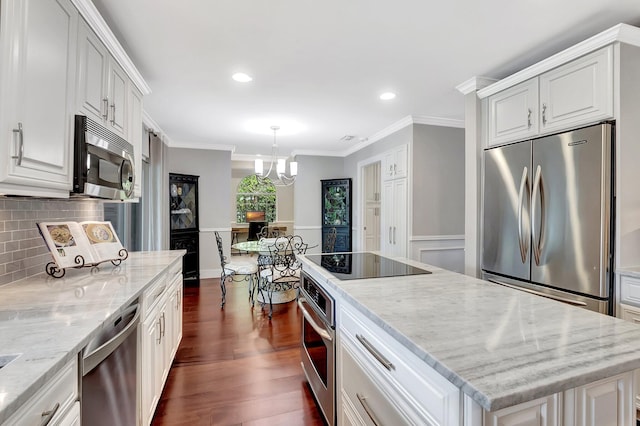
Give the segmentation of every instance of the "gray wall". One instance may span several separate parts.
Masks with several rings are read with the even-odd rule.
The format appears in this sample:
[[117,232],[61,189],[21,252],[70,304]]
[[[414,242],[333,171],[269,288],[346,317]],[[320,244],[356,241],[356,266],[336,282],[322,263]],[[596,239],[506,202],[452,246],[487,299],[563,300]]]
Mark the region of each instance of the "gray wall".
[[414,235],[464,235],[464,187],[465,179],[464,160],[465,156],[464,129],[424,125],[414,125],[412,162],[413,178],[412,188],[413,212],[412,231]]
[[168,158],[169,173],[180,173],[200,176],[199,181],[199,228],[229,228],[230,207],[228,203],[231,191],[231,151],[223,151],[176,148],[170,148]]
[[349,177],[344,173],[343,158],[339,157],[326,157],[297,155],[296,159],[299,165],[299,175],[294,185],[294,230],[296,234],[302,236],[305,242],[314,247],[309,249],[307,253],[317,253],[321,251],[321,179],[327,179]]
[[[229,219],[231,214],[229,202],[231,191],[231,151],[206,150],[177,148],[170,148],[168,155],[168,172],[173,173],[180,173],[200,176],[198,185],[199,205],[200,251],[200,269],[202,278],[216,276],[220,270],[220,261],[213,231],[230,227]],[[226,232],[223,237],[228,243],[230,233]]]

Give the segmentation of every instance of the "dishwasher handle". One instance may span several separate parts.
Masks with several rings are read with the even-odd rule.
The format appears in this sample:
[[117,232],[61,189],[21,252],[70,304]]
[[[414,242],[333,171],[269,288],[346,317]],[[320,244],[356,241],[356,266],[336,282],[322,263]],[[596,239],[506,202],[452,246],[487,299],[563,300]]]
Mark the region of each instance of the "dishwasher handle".
[[135,314],[128,324],[115,336],[89,353],[83,356],[83,366],[82,371],[83,376],[87,375],[90,372],[109,356],[113,352],[136,330],[140,319],[140,315],[139,304],[135,304],[124,310],[117,321],[121,320],[135,311]]

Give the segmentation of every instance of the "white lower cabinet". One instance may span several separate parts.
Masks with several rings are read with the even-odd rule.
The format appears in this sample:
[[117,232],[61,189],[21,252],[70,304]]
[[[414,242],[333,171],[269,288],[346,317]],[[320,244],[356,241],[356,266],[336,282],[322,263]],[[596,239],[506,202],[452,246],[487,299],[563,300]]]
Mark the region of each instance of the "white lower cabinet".
[[410,419],[399,410],[395,400],[399,398],[392,388],[377,380],[375,372],[369,371],[363,362],[355,360],[359,357],[355,348],[351,349],[350,344],[344,341],[340,348],[340,356],[341,364],[340,371],[342,387],[340,392],[342,399],[351,407],[354,424],[377,426],[378,425],[400,425],[410,423]]
[[169,272],[162,277],[143,294],[142,298],[143,320],[141,328],[139,373],[140,387],[140,418],[141,425],[149,425],[152,419],[166,381],[182,335],[182,289],[183,285],[181,264],[181,260],[171,267]]
[[337,360],[337,425],[419,425],[510,426],[626,426],[635,425],[635,405],[634,380],[639,370],[631,371],[561,392],[491,412],[484,410],[456,387],[356,309],[345,303],[341,303],[339,313]]
[[78,398],[79,393],[78,388],[79,377],[78,372],[78,361],[77,357],[70,361],[32,397],[24,404],[5,422],[2,426],[21,426],[44,425],[55,426],[80,425],[80,412]]
[[626,426],[635,424],[634,387],[634,372],[629,372],[569,390],[565,392],[564,425],[594,426]]
[[561,394],[555,394],[548,397],[538,399],[525,403],[493,412],[484,412],[484,426],[559,426],[562,424],[560,419],[561,401]]
[[461,394],[460,390],[360,313],[343,303],[340,310],[340,321],[337,360],[338,417],[354,424],[378,425],[401,425],[405,424],[426,425],[458,425],[462,419],[460,408]]
[[393,257],[406,257],[407,245],[407,202],[408,192],[407,177],[383,182],[383,187],[381,205],[382,203],[381,232],[380,238],[381,244],[381,250],[383,254]]

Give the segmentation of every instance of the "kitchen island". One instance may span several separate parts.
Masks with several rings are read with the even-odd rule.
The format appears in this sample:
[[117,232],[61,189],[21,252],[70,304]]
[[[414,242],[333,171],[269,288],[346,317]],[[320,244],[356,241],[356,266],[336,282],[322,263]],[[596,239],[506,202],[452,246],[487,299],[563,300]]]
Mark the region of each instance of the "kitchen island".
[[[154,252],[133,253],[118,267],[106,263],[95,269],[84,268],[67,270],[63,278],[57,279],[44,274],[22,280],[0,287],[0,360],[5,356],[18,356],[0,369],[0,425],[11,417],[11,424],[15,424],[14,413],[29,402],[42,388],[56,390],[48,382],[58,377],[62,370],[69,369],[69,378],[77,378],[68,382],[70,387],[75,386],[75,391],[70,390],[70,400],[65,402],[77,405],[78,356],[89,341],[100,332],[103,325],[116,318],[123,309],[139,298],[142,304],[147,303],[143,297],[146,290],[158,284],[164,285],[170,271],[180,271],[183,250]],[[180,279],[180,292],[182,292],[182,280]],[[59,412],[64,408],[62,401]]]
[[[474,278],[405,259],[406,263],[429,270],[433,274],[386,278],[341,280],[309,259],[302,259],[304,272],[308,274],[335,298],[337,307],[337,388],[336,395],[338,423],[363,423],[380,404],[371,404],[358,415],[358,400],[352,404],[349,398],[349,373],[340,364],[360,366],[385,397],[402,396],[393,403],[407,423],[425,421],[440,424],[480,425],[485,424],[597,424],[628,425],[635,424],[633,371],[640,368],[640,327],[621,320]],[[360,348],[358,342],[365,335],[385,358],[398,360],[393,368],[379,368],[379,362],[366,360],[371,351]],[[521,423],[528,418],[545,420],[540,423]],[[367,399],[359,392],[357,398],[365,407]],[[402,406],[414,406],[416,415]],[[411,380],[411,372],[416,373],[416,380]]]

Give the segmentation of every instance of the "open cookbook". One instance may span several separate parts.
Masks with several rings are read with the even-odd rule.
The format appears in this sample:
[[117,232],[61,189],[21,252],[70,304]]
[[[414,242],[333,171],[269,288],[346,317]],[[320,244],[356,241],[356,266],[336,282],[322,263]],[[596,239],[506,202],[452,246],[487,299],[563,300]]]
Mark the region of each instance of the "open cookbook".
[[111,260],[122,259],[123,253],[123,248],[111,223],[107,221],[103,222],[95,221],[78,222],[66,221],[64,222],[41,222],[37,224],[40,232],[58,267],[61,268],[78,267],[95,264]]

